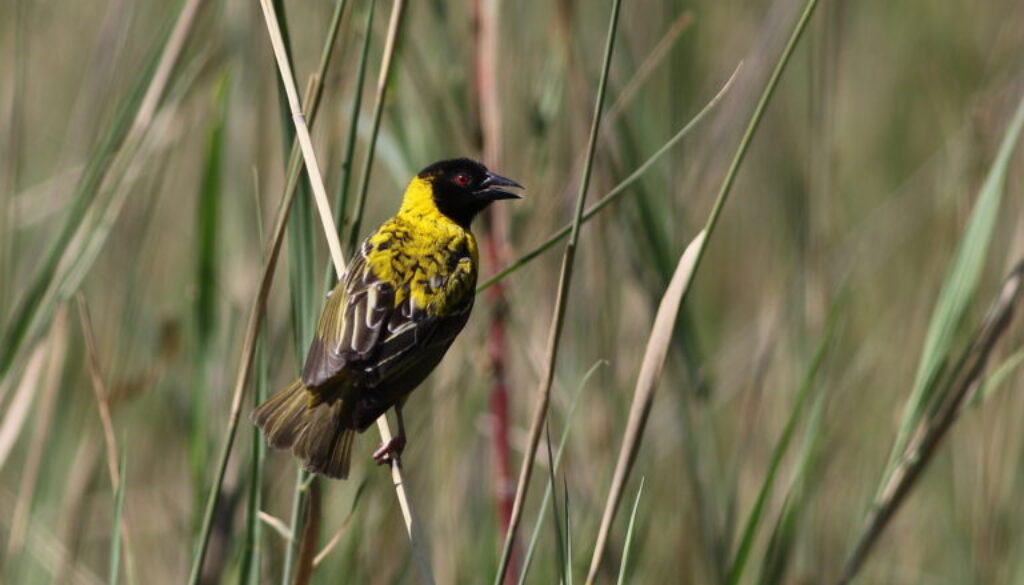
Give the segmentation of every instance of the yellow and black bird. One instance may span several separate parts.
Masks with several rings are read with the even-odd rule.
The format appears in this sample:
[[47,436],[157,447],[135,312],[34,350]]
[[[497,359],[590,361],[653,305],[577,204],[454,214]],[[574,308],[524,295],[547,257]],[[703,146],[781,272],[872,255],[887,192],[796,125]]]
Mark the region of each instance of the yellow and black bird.
[[408,184],[400,210],[363,242],[344,276],[329,296],[322,314],[300,378],[256,409],[252,417],[274,448],[291,448],[309,471],[340,479],[348,476],[354,437],[394,405],[399,425],[397,436],[373,455],[382,463],[405,448],[405,435],[401,409],[407,397],[437,365],[466,323],[473,305],[478,265],[478,248],[469,226],[474,217],[495,200],[520,198],[505,188],[523,188],[518,183],[489,171],[484,165],[467,158],[440,161],[425,168]]

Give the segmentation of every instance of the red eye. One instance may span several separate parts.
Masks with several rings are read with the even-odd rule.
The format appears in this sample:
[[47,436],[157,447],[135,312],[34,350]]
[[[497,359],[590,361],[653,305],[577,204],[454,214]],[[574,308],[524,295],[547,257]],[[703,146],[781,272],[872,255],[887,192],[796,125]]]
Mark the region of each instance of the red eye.
[[454,181],[457,185],[465,187],[469,185],[471,181],[470,177],[467,174],[461,173],[454,177]]

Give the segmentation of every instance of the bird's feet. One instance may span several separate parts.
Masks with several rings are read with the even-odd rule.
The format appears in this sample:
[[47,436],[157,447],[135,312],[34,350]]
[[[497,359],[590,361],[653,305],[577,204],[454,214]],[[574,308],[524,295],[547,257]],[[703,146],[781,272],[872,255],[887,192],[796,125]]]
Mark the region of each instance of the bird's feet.
[[373,454],[374,460],[380,465],[386,465],[400,457],[406,445],[406,439],[404,435],[400,435],[394,437],[385,443],[381,444]]

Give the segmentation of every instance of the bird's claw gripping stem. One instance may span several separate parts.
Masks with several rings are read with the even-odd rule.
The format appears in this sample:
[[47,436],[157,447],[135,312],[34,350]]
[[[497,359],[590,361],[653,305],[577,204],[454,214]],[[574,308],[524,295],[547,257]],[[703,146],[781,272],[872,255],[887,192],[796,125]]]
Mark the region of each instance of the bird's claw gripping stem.
[[406,443],[406,439],[404,435],[399,435],[392,438],[384,444],[383,442],[373,454],[374,460],[380,465],[390,464],[391,461],[399,458],[404,450]]

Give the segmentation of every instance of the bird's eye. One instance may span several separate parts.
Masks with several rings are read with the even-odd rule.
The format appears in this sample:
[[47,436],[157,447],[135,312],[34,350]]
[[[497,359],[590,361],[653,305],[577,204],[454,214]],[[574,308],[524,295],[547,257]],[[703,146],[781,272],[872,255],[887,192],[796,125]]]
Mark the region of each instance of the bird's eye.
[[458,185],[464,187],[469,185],[471,181],[470,176],[464,173],[459,173],[454,178],[454,182]]

